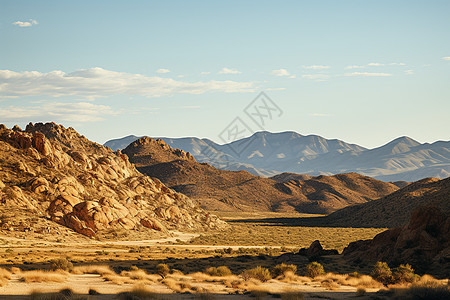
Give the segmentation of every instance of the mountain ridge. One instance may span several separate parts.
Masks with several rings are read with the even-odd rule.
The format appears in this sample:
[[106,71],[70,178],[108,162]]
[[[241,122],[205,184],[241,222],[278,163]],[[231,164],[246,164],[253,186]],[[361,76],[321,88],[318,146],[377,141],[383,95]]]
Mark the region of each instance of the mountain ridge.
[[[368,149],[355,144],[350,144],[338,139],[326,139],[317,135],[302,135],[293,131],[288,131],[273,133],[265,131],[255,133],[251,136],[226,144],[220,145],[211,140],[192,137],[178,138],[168,138],[162,137],[172,148],[178,148],[190,153],[200,162],[206,162],[222,170],[246,170],[255,175],[269,177],[285,172],[314,175],[329,175],[353,172],[385,181],[415,181],[428,177],[447,178],[450,174],[450,141],[439,141],[422,144],[407,136],[397,138],[379,147]],[[127,137],[106,142],[105,146],[117,147],[139,137]]]

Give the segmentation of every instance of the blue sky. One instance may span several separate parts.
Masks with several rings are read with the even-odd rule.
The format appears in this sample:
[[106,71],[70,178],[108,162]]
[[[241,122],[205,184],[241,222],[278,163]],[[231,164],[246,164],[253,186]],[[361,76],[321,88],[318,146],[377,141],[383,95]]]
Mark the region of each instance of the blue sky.
[[207,137],[219,142],[219,135],[237,116],[256,130],[243,109],[263,90],[283,111],[282,115],[266,122],[264,129],[277,132],[291,130],[304,134],[316,134],[370,147],[379,146],[399,136],[407,135],[421,142],[449,140],[450,112],[450,1],[40,1],[0,0],[0,124],[25,126],[29,122],[52,121],[73,127],[92,140],[102,143],[109,139],[131,134],[175,137],[188,136]]

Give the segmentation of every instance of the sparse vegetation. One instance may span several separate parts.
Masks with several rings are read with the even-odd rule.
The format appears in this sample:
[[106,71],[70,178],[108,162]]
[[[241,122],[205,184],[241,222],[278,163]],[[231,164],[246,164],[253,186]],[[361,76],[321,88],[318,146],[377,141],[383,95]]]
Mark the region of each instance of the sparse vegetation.
[[271,279],[272,279],[271,273],[270,273],[269,269],[260,266],[256,266],[258,267],[248,270],[246,270],[241,274],[245,280],[252,278],[259,280],[262,282],[265,282]]
[[318,276],[326,274],[323,267],[322,264],[321,264],[317,262],[310,262],[306,267],[306,275],[309,277],[314,278]]
[[58,270],[69,271],[69,272],[73,270],[73,264],[66,258],[56,258],[58,259],[53,259],[49,261],[51,269],[55,271]]
[[169,274],[170,270],[169,266],[166,264],[158,264],[156,267],[156,271],[158,275],[160,275],[163,279]]
[[393,270],[392,275],[392,279],[394,283],[412,283],[416,281],[421,277],[414,273],[414,271],[410,265],[408,264],[405,265],[401,264],[401,265]]
[[206,269],[205,268],[205,273],[211,276],[228,276],[232,275],[232,273],[230,269],[228,267],[224,266],[221,266],[217,267],[210,267]]
[[392,272],[390,268],[386,262],[382,262],[378,261],[374,266],[371,275],[374,279],[382,283],[387,286],[387,285],[392,283]]
[[65,282],[68,276],[68,273],[62,272],[48,272],[40,270],[35,270],[31,271],[24,271],[20,273],[20,280],[27,283],[36,282]]
[[294,275],[297,271],[297,266],[292,264],[287,264],[281,263],[283,264],[279,264],[272,268],[271,273],[272,277],[275,278],[281,275],[288,271],[292,272]]

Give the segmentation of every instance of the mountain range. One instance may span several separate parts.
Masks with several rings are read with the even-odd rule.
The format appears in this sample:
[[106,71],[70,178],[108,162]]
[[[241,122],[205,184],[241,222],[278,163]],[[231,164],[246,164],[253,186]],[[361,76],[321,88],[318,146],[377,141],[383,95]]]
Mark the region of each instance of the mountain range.
[[207,163],[200,163],[188,152],[178,149],[173,149],[161,139],[156,140],[148,137],[143,137],[133,142],[122,151],[136,167],[141,172],[151,177],[157,178],[169,187],[199,202],[202,207],[209,211],[219,210],[226,211],[273,211],[280,212],[297,211],[307,213],[327,214],[341,208],[356,204],[363,203],[385,196],[397,190],[398,186],[355,173],[351,173],[328,176],[315,176],[284,173],[271,178],[264,178],[245,171],[228,171],[218,169]]
[[[400,137],[382,146],[372,149],[368,149],[355,144],[351,144],[335,139],[328,139],[315,135],[302,135],[295,132],[288,132],[274,133],[264,131],[255,133],[251,136],[226,144],[220,145],[208,139],[202,139],[193,137],[179,138],[173,138],[161,137],[165,142],[173,148],[181,149],[192,154],[198,162],[206,162],[219,169],[233,171],[245,170],[257,176],[269,177],[285,172],[313,175],[330,175],[353,172],[385,181],[416,181],[426,177],[445,178],[450,176],[450,141],[439,141],[432,143],[420,143],[408,137]],[[131,135],[123,138],[108,141],[104,144],[114,150],[123,149],[140,137]]]

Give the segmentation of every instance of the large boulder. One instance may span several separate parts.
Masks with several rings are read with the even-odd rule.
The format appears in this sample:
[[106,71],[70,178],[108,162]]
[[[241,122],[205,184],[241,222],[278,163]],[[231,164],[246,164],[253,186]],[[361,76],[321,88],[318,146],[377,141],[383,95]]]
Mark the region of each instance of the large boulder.
[[436,275],[450,277],[450,216],[435,207],[422,206],[416,209],[413,213],[409,222],[406,226],[392,229],[380,233],[371,240],[353,242],[346,247],[343,252],[345,259],[352,261],[364,261],[368,263],[373,263],[377,261],[385,261],[394,265],[409,263],[419,272],[430,272]]

